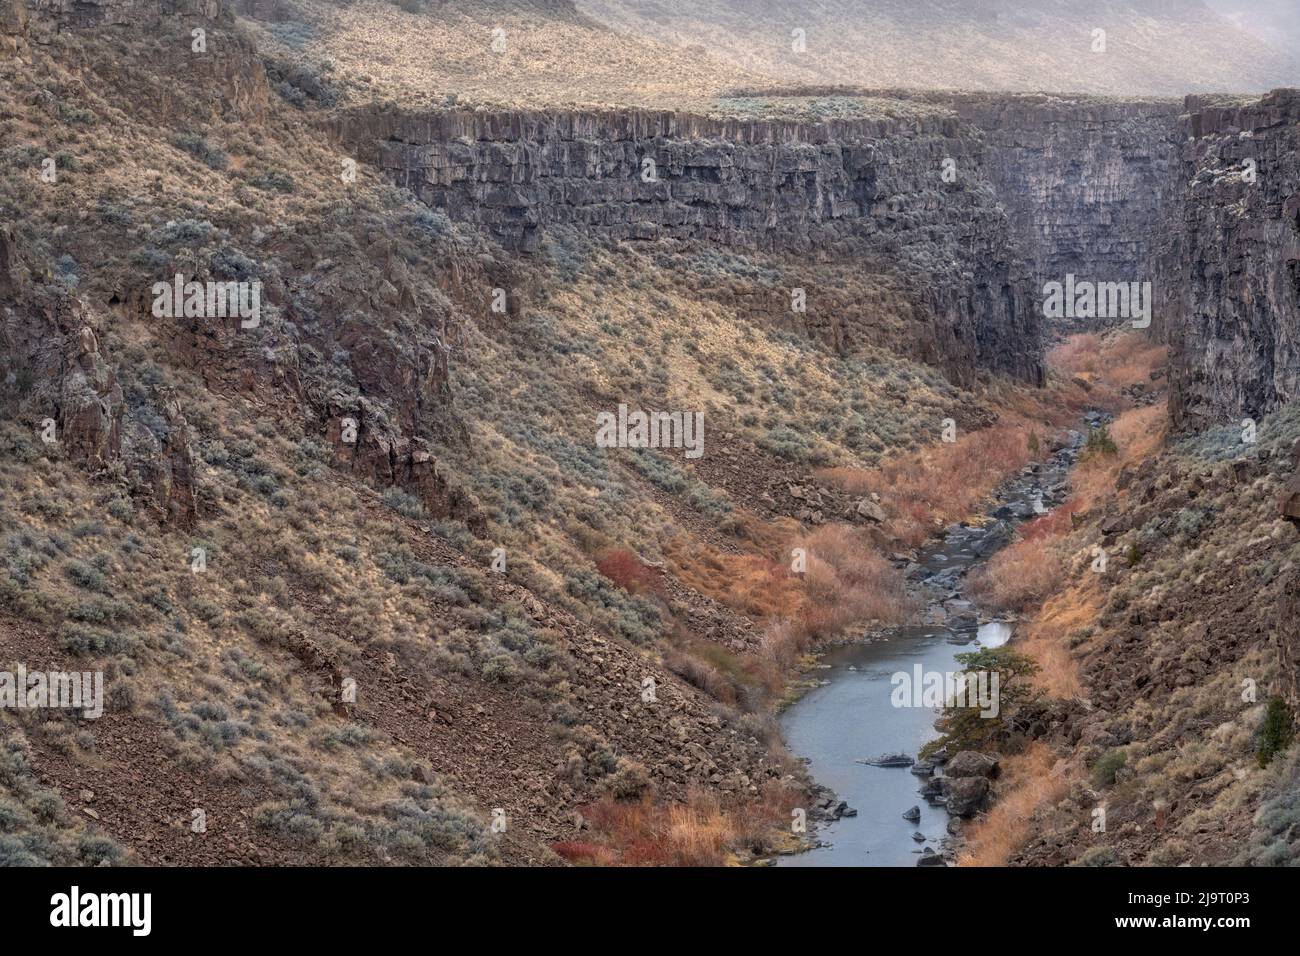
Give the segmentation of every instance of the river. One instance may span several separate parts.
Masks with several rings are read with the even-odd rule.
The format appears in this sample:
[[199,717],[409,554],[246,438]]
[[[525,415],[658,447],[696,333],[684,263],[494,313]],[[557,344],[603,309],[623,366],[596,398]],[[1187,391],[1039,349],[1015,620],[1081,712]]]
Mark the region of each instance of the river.
[[[908,767],[878,767],[860,761],[886,754],[915,754],[938,735],[933,726],[939,708],[892,705],[894,673],[948,673],[960,670],[956,655],[973,650],[999,646],[1014,638],[1013,625],[1001,620],[982,621],[962,593],[966,572],[988,558],[1011,539],[1015,525],[1060,504],[1068,494],[1066,478],[1084,438],[1072,430],[1067,444],[1044,462],[1031,466],[1002,486],[985,522],[950,526],[939,541],[923,549],[904,569],[909,583],[924,609],[920,620],[827,650],[814,674],[819,684],[786,709],[779,719],[789,751],[804,760],[813,779],[857,812],[819,826],[814,835],[820,846],[775,860],[779,866],[914,866],[926,851],[943,856],[950,818],[944,807],[921,798],[919,791],[926,778],[912,773]],[[904,820],[904,812],[919,807],[920,820]]]

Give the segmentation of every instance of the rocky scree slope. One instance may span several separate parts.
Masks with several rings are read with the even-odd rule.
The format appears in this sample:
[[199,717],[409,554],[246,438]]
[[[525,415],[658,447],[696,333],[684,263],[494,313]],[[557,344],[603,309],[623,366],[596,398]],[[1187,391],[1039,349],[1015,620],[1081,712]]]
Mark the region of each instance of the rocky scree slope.
[[[1240,427],[1222,426],[1178,439],[1157,456],[1121,470],[1115,499],[1069,538],[1067,600],[1076,603],[1100,581],[1103,599],[1095,621],[1060,636],[1079,666],[1086,691],[1032,731],[1057,749],[1063,765],[1077,760],[1078,779],[1063,799],[1033,812],[1028,842],[1011,862],[1029,865],[1280,865],[1296,860],[1296,748],[1273,755],[1265,747],[1282,739],[1268,717],[1275,698],[1285,704],[1288,723],[1296,712],[1300,644],[1295,625],[1300,539],[1295,523],[1279,514],[1277,502],[1300,466],[1300,415],[1291,404],[1262,419],[1257,443],[1242,443]],[[1092,570],[1097,547],[1109,555],[1104,575]],[[1105,829],[1096,829],[1097,809],[1104,809]]]

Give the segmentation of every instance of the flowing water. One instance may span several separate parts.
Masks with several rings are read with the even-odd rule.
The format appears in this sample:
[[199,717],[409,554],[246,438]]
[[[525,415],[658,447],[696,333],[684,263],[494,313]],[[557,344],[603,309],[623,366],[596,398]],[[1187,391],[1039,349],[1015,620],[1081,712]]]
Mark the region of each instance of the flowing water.
[[[958,524],[947,529],[942,541],[923,550],[906,568],[907,579],[926,608],[921,623],[888,629],[866,641],[835,646],[823,656],[815,675],[820,683],[782,713],[781,724],[789,750],[804,759],[815,782],[829,789],[855,813],[818,827],[815,836],[821,845],[806,852],[778,858],[780,866],[915,866],[926,848],[941,855],[950,817],[945,809],[922,798],[918,791],[927,778],[912,773],[908,767],[878,767],[860,762],[880,755],[903,753],[915,758],[921,746],[938,736],[933,727],[939,708],[892,705],[893,674],[950,673],[960,670],[956,654],[1006,644],[1013,636],[1013,625],[1003,621],[979,621],[975,608],[961,595],[965,573],[1009,541],[1016,524],[1062,502],[1066,494],[1065,478],[1084,436],[1071,431],[1069,444],[1046,462],[1031,467],[1003,486],[985,524],[973,527]],[[908,821],[902,815],[912,807],[920,808],[920,820]]]

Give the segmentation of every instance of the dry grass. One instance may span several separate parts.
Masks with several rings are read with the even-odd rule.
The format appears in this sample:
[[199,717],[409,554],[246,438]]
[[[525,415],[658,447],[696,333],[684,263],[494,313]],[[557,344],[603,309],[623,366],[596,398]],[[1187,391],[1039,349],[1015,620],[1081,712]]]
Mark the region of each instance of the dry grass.
[[806,652],[811,644],[811,639],[806,628],[789,619],[776,619],[768,622],[761,636],[761,651],[764,657],[782,671],[787,671],[796,665],[800,656]]
[[[902,579],[895,568],[876,552],[866,533],[843,525],[826,525],[794,540],[790,547],[782,549],[783,562],[757,555],[720,552],[687,539],[672,541],[664,550],[679,581],[758,621],[772,622],[774,643],[790,643],[779,635],[784,628],[798,632],[797,643],[810,638],[834,636],[851,624],[873,620],[889,623],[901,622],[910,610]],[[806,574],[793,573],[789,556],[795,546],[807,551]]]
[[1084,695],[1084,688],[1077,663],[1069,647],[1070,636],[1095,624],[1101,601],[1099,591],[1090,579],[1048,599],[1033,619],[1024,625],[1017,641],[1017,648],[1033,660],[1039,669],[1034,676],[1035,684],[1052,697],[1067,699]]
[[781,563],[759,555],[722,552],[697,539],[681,536],[666,543],[663,550],[673,575],[683,584],[755,620],[800,616],[804,603],[804,583],[791,572],[789,562]]
[[815,637],[833,637],[852,624],[873,621],[897,623],[905,619],[912,608],[905,592],[903,580],[899,572],[874,550],[866,535],[862,531],[839,525],[825,525],[799,541],[798,546],[807,550],[806,599],[802,620],[808,633]]
[[583,810],[592,830],[592,839],[555,844],[552,848],[571,862],[591,865],[675,866],[722,866],[734,861],[738,853],[748,855],[749,848],[764,845],[788,824],[791,809],[800,802],[798,792],[788,787],[769,784],[758,801],[725,806],[716,793],[697,788],[689,790],[685,803],[660,804],[647,796],[636,802],[620,801],[607,797]]
[[576,865],[601,866],[611,866],[617,863],[617,854],[609,848],[592,841],[562,841],[551,845],[551,849],[559,856]]
[[1102,337],[1094,333],[1085,333],[1071,336],[1048,351],[1046,357],[1048,365],[1066,375],[1078,375],[1082,377],[1096,377],[1100,363],[1099,357],[1102,346]]
[[1113,494],[1118,476],[1124,466],[1153,456],[1163,445],[1167,428],[1167,414],[1163,405],[1158,404],[1143,408],[1131,409],[1121,415],[1111,424],[1108,431],[1118,450],[1116,455],[1094,455],[1081,462],[1072,472],[1070,482],[1074,495],[1082,509],[1090,509]]
[[[1294,72],[1286,55],[1218,19],[1163,16],[1149,4],[1112,4],[1106,22],[1112,37],[1124,36],[1142,56],[1114,57],[1099,67],[1096,57],[1077,57],[1078,22],[1071,14],[1074,4],[1042,4],[1033,18],[980,17],[971,10],[979,4],[947,3],[927,7],[924,29],[917,29],[916,9],[904,3],[848,3],[766,4],[694,0],[654,3],[625,0],[582,0],[577,6],[619,29],[643,33],[683,46],[690,44],[749,69],[758,69],[787,83],[854,84],[873,88],[1079,91],[1122,96],[1140,90],[1178,96],[1187,88],[1265,89],[1294,81]],[[803,52],[792,52],[785,20],[805,26],[809,42]]]
[[1042,601],[1059,586],[1064,574],[1060,557],[1054,549],[1060,535],[1039,534],[1033,538],[1021,538],[999,551],[984,565],[971,573],[967,590],[970,596],[982,604],[1000,611],[1021,611]]
[[[730,86],[765,82],[759,74],[717,60],[699,47],[689,50],[641,36],[624,35],[583,22],[532,10],[525,4],[456,3],[417,14],[410,14],[383,0],[368,0],[345,6],[325,6],[332,27],[316,39],[317,49],[335,63],[339,73],[369,78],[359,92],[416,105],[432,105],[448,92],[458,93],[462,102],[565,107],[574,103],[707,107],[713,94]],[[492,50],[493,29],[504,30],[505,50]]]
[[1024,842],[1030,832],[1032,815],[1039,807],[1060,799],[1069,788],[1069,773],[1052,774],[1056,759],[1045,744],[1034,742],[1022,753],[1005,758],[1003,762],[1003,787],[993,808],[965,831],[966,848],[957,861],[960,866],[984,867],[1005,865],[1011,856]]
[[1164,364],[1167,359],[1167,347],[1152,342],[1142,333],[1129,330],[1104,336],[1093,333],[1075,335],[1050,350],[1046,357],[1049,365],[1066,375],[1076,375],[1090,382],[1101,380],[1113,388],[1120,389],[1142,382],[1149,382],[1151,372]]
[[877,469],[832,468],[819,472],[821,478],[857,496],[878,492],[890,514],[884,530],[891,538],[913,548],[922,544],[937,528],[975,513],[996,486],[1028,463],[1031,457],[1028,445],[1029,435],[1036,428],[1028,421],[1018,418],[960,436],[956,442],[935,445],[892,461]]
[[[1049,351],[1046,357],[1049,365],[1070,382],[1062,386],[1069,393],[1063,396],[1071,407],[1080,408],[1091,405],[1116,413],[1129,405],[1123,390],[1139,384],[1150,384],[1153,372],[1167,362],[1167,347],[1153,343],[1140,332],[1129,330],[1105,335],[1090,333],[1072,336]],[[1079,387],[1078,382],[1086,383],[1086,389]]]

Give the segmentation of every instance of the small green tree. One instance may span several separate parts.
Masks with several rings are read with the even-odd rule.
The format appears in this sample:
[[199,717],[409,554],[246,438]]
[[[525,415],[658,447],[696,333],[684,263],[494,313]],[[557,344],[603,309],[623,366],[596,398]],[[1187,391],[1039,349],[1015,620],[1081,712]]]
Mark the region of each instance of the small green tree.
[[1103,424],[1096,428],[1090,428],[1083,455],[1084,459],[1097,455],[1118,455],[1118,448],[1109,434],[1107,425]]
[[921,757],[926,758],[945,746],[952,752],[992,747],[1006,728],[1008,716],[1026,702],[1038,696],[1038,692],[1032,685],[1030,679],[1039,667],[1026,656],[1004,646],[960,654],[955,658],[962,667],[961,673],[968,677],[981,671],[998,676],[998,704],[996,716],[986,716],[979,706],[946,706],[934,726],[942,735],[921,749]]
[[1293,717],[1285,701],[1279,697],[1274,697],[1268,701],[1263,722],[1258,735],[1257,758],[1261,768],[1267,767],[1274,757],[1289,748],[1294,736]]
[[1092,769],[1093,783],[1100,788],[1114,785],[1118,772],[1127,764],[1127,754],[1125,750],[1117,748],[1107,751],[1097,760]]

